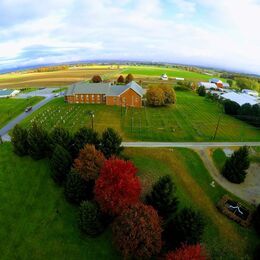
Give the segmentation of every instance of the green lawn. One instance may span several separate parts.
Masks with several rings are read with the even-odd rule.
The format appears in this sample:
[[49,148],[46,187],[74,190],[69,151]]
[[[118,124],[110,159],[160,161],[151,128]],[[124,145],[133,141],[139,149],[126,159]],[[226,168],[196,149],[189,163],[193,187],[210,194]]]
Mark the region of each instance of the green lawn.
[[119,107],[114,107],[103,105],[81,104],[68,104],[64,102],[62,98],[56,99],[34,113],[23,123],[29,124],[33,121],[40,123],[49,130],[56,125],[62,125],[74,131],[81,126],[90,126],[90,119],[87,112],[91,110],[95,112],[94,122],[94,126],[99,132],[107,127],[112,127],[118,130],[123,136],[125,140],[160,141],[212,141],[219,117],[221,117],[219,126],[215,140],[218,141],[260,141],[260,130],[248,124],[223,113],[222,107],[218,104],[195,94],[196,93],[177,91],[177,104],[169,107],[156,108],[148,107],[137,109],[122,109]]
[[130,73],[137,77],[142,76],[155,76],[159,77],[163,74],[166,73],[168,77],[178,77],[186,79],[184,80],[203,81],[207,81],[212,78],[214,77],[212,76],[195,72],[188,71],[183,69],[173,68],[168,68],[152,66],[139,66],[137,67],[132,67],[126,68],[123,72],[123,74],[127,74]]
[[7,124],[10,120],[14,118],[24,111],[26,107],[37,103],[43,99],[40,97],[33,97],[29,99],[15,99],[11,98],[5,99],[0,99],[0,128]]
[[[51,179],[49,166],[47,160],[34,161],[27,157],[20,158],[13,154],[11,144],[7,143],[0,146],[0,156],[1,160],[0,169],[0,208],[1,212],[0,223],[0,241],[1,259],[116,259],[120,258],[113,246],[110,228],[96,239],[85,237],[78,231],[76,208],[68,204],[64,199],[62,190]],[[205,217],[207,225],[203,238],[205,244],[213,259],[239,259],[250,257],[257,242],[256,236],[253,230],[244,228],[233,222],[217,211],[215,204],[223,195],[228,193],[218,185],[214,188],[209,185],[212,179],[197,154],[189,149],[129,149],[125,153],[132,159],[139,170],[138,174],[143,184],[143,196],[150,190],[153,183],[161,176],[168,174],[172,176],[177,188],[177,194],[180,200],[180,207],[189,206],[201,211]]]
[[223,195],[228,194],[232,197],[236,198],[217,184],[214,189],[210,184],[212,179],[198,155],[190,149],[158,149],[132,148],[127,150],[126,153],[132,159],[139,170],[139,175],[142,181],[143,187],[143,196],[151,189],[152,185],[159,177],[167,174],[171,175],[177,188],[177,195],[180,200],[180,207],[192,207],[202,212],[205,218],[207,224],[203,239],[207,249],[210,252],[212,259],[245,259],[249,259],[257,243],[257,237],[253,230],[244,228],[235,223],[230,220],[216,209],[216,204]]
[[221,148],[220,148],[213,150],[212,157],[212,158],[214,162],[214,163],[218,169],[220,171],[221,171],[224,165],[227,158],[224,152]]
[[111,232],[109,230],[97,238],[91,239],[81,235],[77,226],[77,216],[76,209],[67,203],[64,199],[62,189],[58,187],[53,182],[50,176],[50,170],[47,161],[34,161],[27,157],[17,157],[12,152],[11,144],[0,145],[0,218],[0,245],[1,259],[118,259],[119,257],[112,245],[111,238]]

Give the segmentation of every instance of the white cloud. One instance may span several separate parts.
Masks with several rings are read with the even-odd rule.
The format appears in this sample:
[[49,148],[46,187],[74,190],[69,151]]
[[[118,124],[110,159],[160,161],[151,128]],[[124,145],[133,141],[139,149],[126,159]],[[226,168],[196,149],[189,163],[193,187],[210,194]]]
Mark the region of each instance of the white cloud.
[[[256,1],[250,0],[220,0],[216,1],[210,0],[169,0],[165,1],[153,0],[126,0],[122,1],[102,0],[97,1],[85,0],[60,0],[56,1],[46,0],[40,4],[40,7],[29,0],[12,1],[12,6],[6,4],[7,0],[0,3],[0,7],[10,8],[17,4],[16,15],[24,18],[13,24],[7,25],[0,30],[0,67],[10,66],[16,60],[19,65],[45,62],[96,59],[135,59],[198,63],[207,65],[248,70],[260,72],[259,65],[260,55],[259,50],[260,40],[258,32],[260,5]],[[30,16],[34,12],[37,16]],[[41,46],[45,51],[41,52]],[[0,8],[0,16],[2,12]]]

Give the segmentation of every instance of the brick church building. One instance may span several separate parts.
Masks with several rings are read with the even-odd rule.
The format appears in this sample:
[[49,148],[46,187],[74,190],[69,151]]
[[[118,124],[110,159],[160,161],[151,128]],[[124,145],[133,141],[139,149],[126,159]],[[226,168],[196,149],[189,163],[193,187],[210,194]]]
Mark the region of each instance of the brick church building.
[[116,105],[120,106],[141,107],[142,103],[143,94],[144,94],[143,88],[134,81],[133,81],[125,85],[111,85],[111,83],[95,83],[81,82],[71,85],[68,89],[65,94],[65,101],[69,103],[74,103],[97,104]]

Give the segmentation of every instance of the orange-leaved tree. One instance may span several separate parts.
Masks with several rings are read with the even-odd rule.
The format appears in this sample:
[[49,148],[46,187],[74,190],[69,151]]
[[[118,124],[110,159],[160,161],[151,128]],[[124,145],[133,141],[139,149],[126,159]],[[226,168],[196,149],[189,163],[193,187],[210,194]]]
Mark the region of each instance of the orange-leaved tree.
[[80,150],[78,158],[74,160],[74,162],[73,166],[77,173],[79,173],[84,180],[87,181],[93,180],[97,179],[98,175],[99,172],[104,163],[105,159],[105,158],[102,152],[97,150],[96,149],[94,145],[92,145],[86,144],[83,149]]

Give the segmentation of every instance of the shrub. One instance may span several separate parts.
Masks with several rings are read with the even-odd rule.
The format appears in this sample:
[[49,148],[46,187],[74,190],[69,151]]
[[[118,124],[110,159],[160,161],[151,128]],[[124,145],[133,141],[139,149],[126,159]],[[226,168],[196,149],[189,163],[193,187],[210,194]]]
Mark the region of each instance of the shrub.
[[100,75],[95,75],[93,76],[91,81],[94,83],[98,83],[102,82],[102,79]]
[[127,84],[134,80],[134,78],[132,74],[128,74],[125,79],[125,84]]
[[65,181],[68,173],[69,173],[71,167],[72,161],[72,159],[68,151],[58,144],[55,148],[51,158],[50,162],[52,173],[52,177],[56,183],[61,184]]
[[160,224],[159,218],[157,213],[151,206],[147,206],[141,203],[136,204],[128,206],[122,213],[115,221],[112,227],[114,237],[114,241],[117,247],[125,258],[147,259],[154,255],[158,254],[160,252],[162,243],[161,240],[161,234],[162,230]]
[[114,155],[117,156],[123,151],[123,147],[121,146],[122,140],[121,136],[113,129],[112,128],[108,128],[103,132],[101,140],[101,150],[107,159]]
[[233,115],[237,115],[239,110],[240,106],[239,104],[235,102],[230,100],[226,100],[224,103],[224,110],[226,114]]
[[72,138],[69,131],[62,127],[55,127],[50,133],[50,142],[52,150],[54,150],[57,144],[61,146],[67,150],[69,151],[72,140]]
[[206,252],[205,248],[200,245],[201,244],[191,245],[187,245],[183,244],[180,248],[173,252],[170,252],[166,255],[165,260],[196,260],[194,259],[201,260],[205,260],[207,259]]
[[123,84],[125,81],[124,77],[121,75],[120,75],[117,80],[118,85],[119,84]]
[[246,146],[242,147],[233,153],[231,157],[227,159],[224,166],[222,170],[222,175],[231,182],[233,183],[237,183],[238,184],[243,182],[245,178],[247,173],[246,171],[249,167],[250,164],[249,159],[249,153],[248,149]]
[[85,145],[83,149],[80,150],[79,156],[78,158],[74,160],[74,162],[73,166],[77,172],[81,175],[81,177],[87,181],[92,180],[96,180],[98,176],[98,174],[105,160],[103,153],[97,150],[96,149],[94,145],[87,145],[89,144]]
[[96,201],[98,202],[102,210],[103,211],[111,215],[116,215],[120,214],[123,209],[127,206],[131,204],[135,204],[139,199],[141,188],[139,180],[136,176],[137,169],[134,166],[130,161],[126,161],[114,158],[113,158],[106,161],[101,169],[99,177],[96,181],[94,192]]
[[94,181],[87,182],[81,178],[81,176],[73,170],[72,172],[68,174],[64,190],[65,198],[70,202],[76,204],[80,204],[82,200],[92,199],[93,195],[93,193]]
[[175,187],[173,182],[170,176],[168,175],[161,177],[154,185],[151,192],[151,193],[146,196],[146,203],[154,207],[158,212],[158,214],[166,219],[172,214],[176,212],[178,204],[178,200],[174,193],[175,193]]
[[166,105],[176,103],[176,95],[174,89],[172,87],[164,85],[162,85],[158,87],[163,90],[164,94],[164,104]]
[[206,95],[206,91],[204,86],[200,86],[197,90],[199,96],[205,96]]
[[28,134],[27,130],[23,128],[18,125],[16,125],[13,130],[12,135],[11,141],[13,146],[14,151],[17,155],[22,156],[27,155],[28,153],[28,142],[27,140]]
[[35,123],[33,123],[32,127],[29,129],[28,134],[28,139],[27,137],[28,143],[28,153],[33,159],[38,160],[43,158],[49,155],[50,148],[49,143],[49,136],[47,132],[40,126]]
[[164,91],[160,88],[156,87],[152,87],[148,89],[146,95],[147,100],[147,104],[150,106],[163,106],[165,104],[164,101],[165,96],[164,95]]
[[89,201],[82,201],[79,208],[79,215],[78,222],[80,230],[84,233],[91,236],[95,236],[99,234],[103,231],[104,227],[102,223],[102,216],[99,208],[97,204]]
[[73,138],[72,150],[72,154],[74,158],[78,156],[79,151],[87,144],[93,144],[98,150],[100,143],[100,141],[98,133],[90,128],[84,127],[82,127],[76,132]]
[[174,249],[179,247],[183,243],[191,245],[194,245],[201,242],[202,237],[205,225],[204,220],[201,214],[189,208],[184,208],[172,219],[168,222],[164,232],[164,236],[166,248],[170,249]]
[[253,221],[255,229],[258,235],[260,236],[260,203],[257,207],[257,208],[254,214]]

